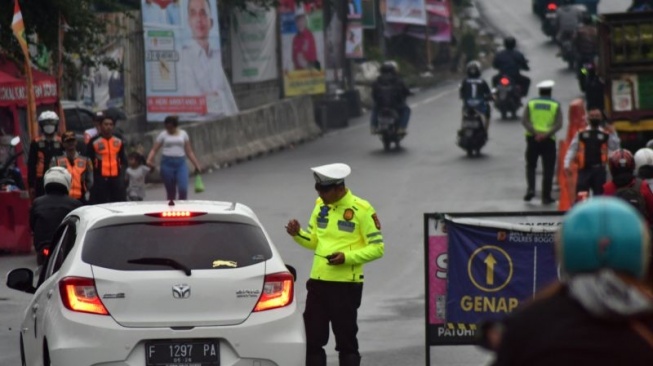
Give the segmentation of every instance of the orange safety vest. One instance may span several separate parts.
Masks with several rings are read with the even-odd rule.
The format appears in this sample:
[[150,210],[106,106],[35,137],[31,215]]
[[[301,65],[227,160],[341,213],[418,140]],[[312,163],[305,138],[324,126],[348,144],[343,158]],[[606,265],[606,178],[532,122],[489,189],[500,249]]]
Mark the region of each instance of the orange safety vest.
[[578,149],[577,160],[579,165],[579,169],[583,169],[586,167],[600,164],[601,165],[605,166],[608,160],[608,143],[609,135],[601,129],[593,130],[589,128],[585,130],[578,132]]
[[102,177],[118,177],[120,170],[120,163],[118,160],[119,153],[123,145],[122,140],[114,136],[108,139],[101,137],[97,138],[93,143],[93,148],[96,154],[95,167]]
[[78,155],[74,158],[72,166],[67,156],[62,156],[56,157],[56,162],[57,166],[66,168],[71,175],[72,178],[71,187],[68,194],[73,198],[77,199],[81,199],[88,188],[85,186],[84,175],[87,171],[89,166],[89,159],[80,155]]
[[[45,155],[46,143],[49,141],[43,136],[41,136],[36,139],[38,150],[37,154],[36,171],[36,177],[39,178],[43,177],[47,168],[46,163],[50,165],[50,160],[46,161],[46,153]],[[61,140],[59,136],[55,136],[54,140],[52,140],[53,146],[51,148],[57,150],[62,149]],[[49,156],[48,159],[52,159],[52,156]]]

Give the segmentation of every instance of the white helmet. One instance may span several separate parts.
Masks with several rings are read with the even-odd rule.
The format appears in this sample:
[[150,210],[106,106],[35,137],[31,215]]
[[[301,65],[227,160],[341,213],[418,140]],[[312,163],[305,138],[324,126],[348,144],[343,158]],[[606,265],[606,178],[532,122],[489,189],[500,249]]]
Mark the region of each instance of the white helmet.
[[53,111],[45,111],[41,113],[38,118],[38,122],[49,121],[59,121],[59,118],[57,114]]
[[72,183],[72,179],[71,175],[66,168],[60,167],[52,167],[45,172],[44,179],[44,187],[46,187],[50,184],[59,184],[65,187],[68,192]]
[[653,149],[649,148],[645,147],[647,148],[642,148],[637,151],[634,156],[634,158],[636,169],[638,169],[643,166],[653,166]]

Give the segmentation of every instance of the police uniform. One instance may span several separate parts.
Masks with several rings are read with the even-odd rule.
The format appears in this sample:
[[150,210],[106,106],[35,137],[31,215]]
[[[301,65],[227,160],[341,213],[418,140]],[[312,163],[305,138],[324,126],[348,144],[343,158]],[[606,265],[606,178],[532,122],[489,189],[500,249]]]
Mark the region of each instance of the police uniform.
[[[92,186],[93,184],[93,170],[91,161],[86,157],[81,155],[75,151],[75,155],[71,158],[66,154],[53,158],[50,167],[58,166],[66,169],[71,175],[71,186],[69,190],[69,196],[81,201],[79,202],[86,202],[85,195]],[[75,133],[71,131],[66,131],[62,137],[62,142],[71,141],[76,141]]]
[[34,190],[34,198],[42,196],[45,192],[44,190],[43,177],[53,157],[63,154],[63,148],[60,137],[55,135],[53,138],[47,138],[42,136],[32,141],[30,145],[28,160],[28,182],[29,188]]
[[[310,278],[307,283],[308,292],[304,317],[307,340],[307,366],[326,366],[326,355],[323,348],[328,342],[330,322],[334,333],[341,366],[360,366],[360,355],[358,351],[357,330],[357,310],[361,302],[364,276],[363,271],[364,264],[383,257],[384,245],[381,226],[374,209],[369,202],[354,195],[348,189],[345,195],[335,203],[326,204],[318,197],[307,228],[300,230],[294,239],[297,243],[315,253]],[[344,164],[332,164],[313,168],[316,185],[328,186],[344,183],[344,178],[350,174],[350,168]],[[338,252],[344,253],[344,264],[336,265],[330,264],[327,257]]]
[[93,165],[93,185],[90,198],[91,203],[95,204],[126,201],[126,188],[124,182],[124,170],[127,164],[127,160],[123,140],[115,135],[107,138],[100,135],[91,140],[87,147],[87,154]]
[[[535,179],[537,163],[540,156],[542,157],[543,174],[542,187],[542,202],[545,204],[550,204],[554,202],[551,195],[556,158],[556,147],[555,134],[562,126],[562,115],[560,103],[546,96],[540,96],[529,101],[522,119],[522,123],[526,130],[526,139],[527,143],[526,156],[526,160],[527,192],[524,201],[529,201],[535,196]],[[544,91],[550,91],[554,85],[554,81],[544,81],[537,85],[541,93]],[[536,139],[536,135],[544,135],[543,139],[539,141]]]
[[593,195],[601,195],[603,192],[603,186],[606,182],[607,174],[606,169],[609,153],[619,149],[620,142],[616,133],[610,134],[601,128],[595,128],[587,127],[586,129],[577,133],[571,143],[564,158],[564,166],[565,170],[570,168],[572,160],[576,159],[578,166],[578,175],[576,188],[576,192],[587,192],[591,189]]

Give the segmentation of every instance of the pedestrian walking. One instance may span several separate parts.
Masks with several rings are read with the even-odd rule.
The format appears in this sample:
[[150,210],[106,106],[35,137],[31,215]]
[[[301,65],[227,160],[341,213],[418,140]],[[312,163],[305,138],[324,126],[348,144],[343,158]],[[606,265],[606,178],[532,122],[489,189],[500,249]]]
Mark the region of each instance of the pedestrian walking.
[[128,185],[127,190],[127,199],[130,201],[143,201],[145,197],[145,180],[151,169],[150,167],[144,164],[144,157],[140,154],[136,152],[133,152],[128,155],[128,167],[126,170],[126,176]]
[[552,81],[543,81],[537,85],[539,92],[539,97],[533,99],[528,102],[522,119],[522,123],[526,130],[526,161],[527,191],[523,201],[530,201],[535,195],[535,179],[538,160],[541,156],[543,169],[542,190],[542,204],[547,205],[555,202],[551,196],[556,158],[556,132],[562,128],[563,120],[560,103],[552,99],[552,88],[556,84]]
[[159,150],[163,151],[160,166],[160,171],[166,191],[168,200],[176,200],[174,199],[186,200],[188,195],[188,189],[189,173],[186,161],[187,157],[194,166],[196,175],[201,171],[201,167],[193,151],[188,133],[178,127],[179,120],[177,116],[167,116],[164,121],[165,130],[160,133],[156,139],[155,143],[147,158],[147,165],[154,166],[154,159]]
[[369,202],[354,195],[345,185],[345,178],[352,172],[347,164],[331,164],[312,168],[315,181],[315,188],[319,196],[306,229],[302,229],[298,220],[290,220],[286,228],[287,232],[300,245],[314,252],[313,266],[307,285],[308,292],[304,317],[307,341],[306,366],[326,366],[326,354],[323,347],[328,343],[330,323],[336,339],[336,349],[339,353],[339,366],[359,366],[361,359],[358,348],[357,331],[357,311],[361,303],[364,276],[363,265],[382,257],[384,253],[384,243],[379,220],[374,209]]
[[58,166],[66,169],[71,175],[71,186],[69,190],[69,195],[84,204],[88,202],[87,194],[93,186],[93,169],[91,160],[84,156],[80,155],[76,148],[77,143],[76,136],[74,131],[66,131],[62,136],[62,142],[64,149],[64,154],[53,158],[50,164],[50,167]]
[[32,199],[42,196],[44,193],[44,175],[48,168],[53,156],[63,155],[63,149],[60,138],[57,134],[59,119],[58,115],[52,111],[43,111],[38,118],[38,122],[42,135],[32,141],[30,145],[27,166],[28,164],[28,185]]
[[606,182],[607,176],[607,170],[606,168],[609,154],[620,148],[620,141],[618,136],[614,129],[610,126],[601,127],[604,121],[602,112],[597,109],[588,111],[588,120],[589,124],[587,128],[577,132],[573,139],[565,156],[564,163],[564,167],[565,171],[568,176],[572,176],[571,163],[575,159],[578,164],[578,173],[576,189],[576,193],[592,191],[592,195],[601,195],[603,192],[603,186]]
[[499,347],[493,366],[591,365],[595,366],[622,365],[653,366],[653,298],[651,290],[647,283],[647,274],[650,270],[651,244],[647,228],[641,216],[629,205],[617,199],[608,197],[597,197],[576,205],[565,217],[556,240],[557,257],[563,276],[561,282],[541,293],[529,304],[503,322],[500,339],[492,341]]
[[45,257],[43,250],[45,248],[54,249],[52,239],[58,227],[66,215],[78,207],[82,205],[80,201],[69,196],[69,190],[71,186],[71,175],[64,167],[54,167],[47,170],[44,176],[44,195],[35,199],[30,209],[30,227],[33,234],[33,242],[37,255],[37,265],[43,264]]
[[88,158],[93,162],[94,182],[91,192],[91,203],[96,204],[126,201],[126,191],[124,181],[124,171],[126,168],[127,162],[123,140],[114,134],[115,120],[113,116],[109,114],[104,114],[96,117],[101,119],[99,135],[93,138],[89,143],[86,149]]

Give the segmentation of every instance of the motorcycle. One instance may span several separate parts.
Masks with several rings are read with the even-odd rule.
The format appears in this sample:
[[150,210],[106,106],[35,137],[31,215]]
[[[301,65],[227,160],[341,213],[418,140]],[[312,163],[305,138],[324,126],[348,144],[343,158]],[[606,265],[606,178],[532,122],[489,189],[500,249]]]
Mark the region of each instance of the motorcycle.
[[483,99],[479,98],[471,98],[464,101],[463,109],[466,107],[474,109],[485,116],[488,120],[491,119],[491,108],[488,100]]
[[400,147],[400,142],[404,136],[399,133],[399,114],[396,110],[389,108],[384,108],[379,111],[378,117],[378,125],[377,130],[384,147],[384,150],[389,151],[393,142],[398,150]]
[[[461,128],[458,132],[457,139],[457,145],[467,152],[467,156],[471,157],[475,155],[480,155],[480,151],[487,141],[487,133],[486,128],[482,120],[476,116],[471,118],[467,116],[463,115],[461,126]],[[475,109],[475,113],[483,117],[483,114],[479,111]]]
[[494,105],[496,109],[500,111],[502,119],[506,120],[509,113],[515,118],[517,110],[521,107],[521,87],[506,75],[501,75],[498,79],[498,83],[492,91],[494,98]]
[[9,191],[24,190],[25,188],[21,174],[15,164],[17,158],[23,154],[23,151],[16,153],[15,148],[20,142],[20,137],[16,136],[10,140],[10,146],[7,159],[0,167],[0,191]]
[[555,41],[556,36],[557,14],[557,3],[552,2],[547,5],[545,14],[544,18],[542,22],[542,30],[545,35],[551,38],[552,41]]
[[563,61],[567,63],[569,69],[574,70],[576,62],[576,53],[574,48],[573,41],[574,36],[572,32],[564,32],[560,41],[559,39],[560,45],[560,56],[563,60]]

